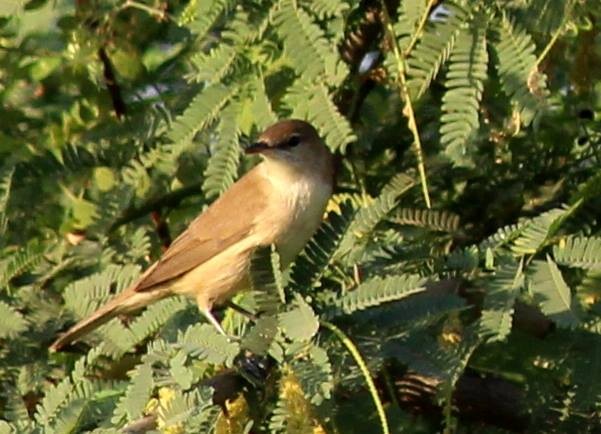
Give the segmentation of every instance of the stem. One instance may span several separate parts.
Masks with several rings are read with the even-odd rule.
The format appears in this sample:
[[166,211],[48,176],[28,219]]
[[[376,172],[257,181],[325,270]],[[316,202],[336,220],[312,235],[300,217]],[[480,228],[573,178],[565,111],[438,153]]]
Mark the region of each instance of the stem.
[[119,227],[132,221],[145,216],[154,211],[160,210],[163,208],[172,208],[176,206],[187,197],[201,194],[201,190],[200,185],[194,184],[168,193],[164,196],[154,199],[148,201],[137,208],[131,208],[124,211],[123,215],[114,222],[110,227],[109,232],[113,231]]
[[417,160],[418,170],[422,188],[422,192],[427,208],[431,209],[431,203],[428,189],[428,185],[422,148],[412,103],[409,93],[406,80],[404,58],[399,47],[385,2],[386,1],[382,1],[382,9],[385,27],[388,34],[395,58],[397,64],[399,89],[401,98],[405,103],[403,114],[408,118],[408,126],[413,136],[413,144],[414,150]]
[[129,8],[139,9],[148,13],[149,15],[154,16],[161,20],[168,18],[168,14],[164,11],[138,2],[133,0],[126,0],[120,8],[122,10]]
[[[429,16],[430,11],[436,1],[437,0],[429,0],[424,13],[421,18],[418,26],[409,43],[407,47],[404,51],[405,58],[407,57],[414,47],[421,34]],[[388,20],[389,17],[386,9],[385,13],[387,17],[387,22]],[[384,4],[384,8],[386,7]]]
[[320,324],[332,332],[343,344],[353,357],[361,371],[365,379],[379,416],[383,434],[388,434],[390,433],[384,409],[377,390],[367,366],[357,348],[349,338],[338,327],[331,323],[321,320]]
[[574,3],[573,1],[570,1],[566,9],[563,20],[554,33],[552,37],[541,53],[538,57],[535,64],[535,68],[537,68],[548,54],[563,31],[564,27],[568,20],[568,19],[571,14]]

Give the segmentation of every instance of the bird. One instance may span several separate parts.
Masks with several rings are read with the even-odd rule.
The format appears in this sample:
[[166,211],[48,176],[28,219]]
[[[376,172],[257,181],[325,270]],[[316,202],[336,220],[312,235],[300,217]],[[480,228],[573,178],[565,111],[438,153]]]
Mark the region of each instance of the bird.
[[60,336],[50,347],[50,351],[58,351],[116,316],[133,312],[171,295],[184,295],[195,299],[200,312],[221,333],[225,334],[219,322],[211,313],[213,307],[227,302],[233,295],[250,286],[249,273],[251,256],[258,247],[274,245],[279,254],[282,267],[288,266],[319,227],[334,187],[334,159],[329,149],[311,124],[302,120],[290,119],[280,121],[266,128],[256,141],[245,148],[245,154],[259,154],[263,160],[244,175],[190,223],[186,230],[179,235],[157,261],[146,269],[137,281],[115,296],[88,317],[77,323]]

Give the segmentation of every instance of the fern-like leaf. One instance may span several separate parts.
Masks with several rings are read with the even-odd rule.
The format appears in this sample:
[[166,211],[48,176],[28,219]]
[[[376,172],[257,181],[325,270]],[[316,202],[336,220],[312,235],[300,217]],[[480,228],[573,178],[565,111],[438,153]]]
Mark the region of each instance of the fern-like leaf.
[[73,282],[64,291],[65,306],[79,318],[89,315],[112,296],[110,292],[111,288],[116,288],[117,292],[125,289],[140,274],[140,267],[133,265],[121,267],[112,264],[100,272]]
[[264,293],[270,300],[264,306],[259,303],[258,310],[269,314],[273,314],[277,312],[279,307],[278,302],[285,303],[285,298],[283,280],[279,255],[273,246],[269,247],[258,248],[251,257],[250,272],[251,287],[256,291]]
[[0,318],[3,318],[0,322],[0,339],[10,338],[14,338],[27,329],[28,323],[21,313],[17,311],[12,307],[4,302],[0,301]]
[[321,405],[323,401],[330,398],[333,387],[333,383],[332,367],[327,354],[325,350],[317,346],[311,346],[306,358],[296,359],[291,363],[291,367],[300,385],[307,400],[314,405]]
[[257,127],[258,130],[263,130],[277,121],[277,116],[274,112],[267,94],[264,80],[260,77],[249,85],[251,91],[250,104],[247,99],[247,112],[250,116],[253,124]]
[[236,49],[230,45],[222,43],[207,53],[197,53],[190,59],[196,71],[187,79],[201,83],[205,82],[210,83],[219,83],[233,68],[237,55]]
[[301,5],[315,15],[321,20],[323,20],[327,18],[344,16],[343,15],[350,7],[349,2],[342,0],[301,0]]
[[341,242],[338,256],[344,256],[353,249],[358,254],[361,252],[357,249],[357,243],[366,241],[375,228],[398,204],[398,199],[414,185],[413,179],[402,173],[393,177],[382,190],[379,196],[370,204],[359,209],[352,221],[349,229]]
[[171,297],[157,302],[147,307],[145,311],[127,326],[135,338],[134,345],[138,344],[156,332],[174,315],[187,307],[189,303],[185,299],[178,297]]
[[396,216],[391,220],[395,223],[402,225],[406,225],[422,227],[437,231],[450,232],[456,231],[459,227],[459,215],[450,212],[425,209],[401,208]]
[[408,85],[413,96],[418,97],[422,95],[436,76],[442,64],[444,64],[454,46],[457,35],[469,12],[457,2],[445,2],[444,10],[437,20],[431,20],[426,27],[424,34],[407,60],[409,81]]
[[307,341],[313,337],[316,334],[319,327],[319,321],[312,308],[296,293],[292,309],[279,315],[279,323],[287,337],[294,341]]
[[597,237],[584,238],[582,237],[571,237],[554,247],[553,252],[555,260],[562,265],[595,270],[601,270],[601,238]]
[[524,283],[524,276],[522,272],[521,264],[501,266],[492,277],[483,281],[485,292],[482,312],[478,330],[478,334],[489,342],[500,341],[504,340],[511,332],[514,303],[520,289]]
[[6,229],[8,220],[7,215],[8,203],[10,195],[14,171],[14,167],[9,168],[11,169],[5,170],[0,171],[0,240],[4,236]]
[[187,143],[191,141],[196,133],[203,129],[206,125],[214,119],[231,97],[235,94],[237,90],[235,86],[225,86],[221,84],[216,84],[206,88],[198,93],[190,103],[182,115],[177,118],[173,124],[171,130],[168,135],[171,141],[175,143]]
[[37,406],[35,415],[35,419],[38,424],[42,426],[48,426],[55,418],[59,410],[63,406],[72,390],[72,381],[67,377],[57,384],[50,387],[46,390],[45,395],[41,402]]
[[566,327],[572,327],[579,323],[579,317],[574,304],[573,306],[571,292],[564,279],[560,270],[553,260],[547,255],[547,261],[534,261],[531,267],[531,274],[529,280],[529,287],[533,294],[535,299],[541,307],[541,310],[559,325]]
[[553,209],[527,221],[520,229],[518,235],[514,240],[511,247],[513,252],[519,255],[529,254],[533,254],[540,250],[545,244],[549,238],[553,236],[567,217],[573,213],[577,205],[570,208]]
[[179,20],[181,24],[185,24],[189,23],[187,27],[199,38],[203,37],[212,27],[223,12],[231,8],[235,2],[231,0],[192,0],[182,12]]
[[338,55],[327,42],[320,27],[312,21],[310,16],[292,0],[281,0],[273,15],[273,23],[278,33],[284,42],[285,52],[292,61],[294,66],[297,70],[298,75],[311,82],[321,76],[326,75],[329,82],[340,82],[345,74],[345,67],[338,59]]
[[184,350],[193,357],[204,360],[209,363],[218,365],[223,364],[228,366],[232,366],[234,358],[239,354],[239,344],[235,342],[230,342],[228,338],[218,333],[212,325],[206,324],[198,324],[188,328],[178,342],[182,344]]
[[216,418],[219,413],[218,408],[212,406],[210,389],[207,388],[199,390],[197,389],[187,393],[184,393],[179,390],[173,390],[170,394],[170,398],[165,404],[160,406],[158,412],[158,426],[165,432],[211,432],[215,426]]
[[232,185],[238,176],[238,172],[241,150],[238,139],[239,139],[238,117],[240,113],[240,106],[236,102],[227,106],[223,111],[221,116],[218,130],[219,138],[215,146],[214,152],[211,156],[204,174],[205,178],[202,185],[203,192],[210,198],[216,197],[220,195]]
[[524,125],[528,125],[544,105],[547,92],[544,74],[540,74],[536,68],[535,46],[530,36],[523,30],[518,28],[504,15],[495,26],[499,29],[498,41],[494,45],[498,60],[498,71],[504,91],[512,100],[520,116],[521,121]]
[[44,246],[34,239],[22,248],[5,259],[0,262],[0,288],[6,288],[12,279],[25,273],[28,271],[33,269],[42,263],[46,252]]
[[427,13],[427,3],[419,1],[400,1],[397,11],[398,15],[398,21],[393,25],[394,33],[397,39],[398,45],[401,50],[406,50],[411,38],[418,30],[418,26],[424,14]]
[[447,90],[443,98],[441,125],[440,131],[442,144],[446,147],[445,152],[456,165],[471,165],[467,149],[479,126],[479,106],[487,73],[488,56],[486,46],[486,21],[480,15],[479,20],[475,20],[470,29],[462,29],[458,34],[450,59],[450,65],[446,76],[445,85]]
[[361,284],[355,289],[347,292],[336,300],[336,304],[343,312],[348,314],[358,310],[362,310],[385,303],[399,300],[413,294],[423,291],[426,279],[416,275],[400,275],[383,278],[375,278]]
[[124,420],[134,420],[141,415],[151,396],[154,386],[152,367],[148,363],[143,363],[139,365],[130,373],[131,381],[128,386],[125,393],[120,400],[113,414],[113,423],[118,424]]

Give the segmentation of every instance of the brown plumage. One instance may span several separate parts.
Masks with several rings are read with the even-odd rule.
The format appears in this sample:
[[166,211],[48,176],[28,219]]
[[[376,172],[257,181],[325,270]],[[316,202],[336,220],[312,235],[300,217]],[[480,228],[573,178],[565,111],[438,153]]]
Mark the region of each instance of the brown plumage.
[[87,318],[76,324],[52,344],[51,349],[56,351],[120,314],[131,312],[173,294],[182,294],[195,298],[202,313],[221,331],[219,324],[210,313],[213,306],[226,300],[238,291],[248,286],[248,267],[251,254],[256,247],[274,244],[278,247],[284,266],[290,262],[317,228],[332,190],[333,178],[332,156],[312,126],[304,121],[289,120],[277,123],[266,130],[253,145],[247,148],[247,153],[260,153],[265,159],[234,184],[204,212],[198,216],[153,265],[133,284]]

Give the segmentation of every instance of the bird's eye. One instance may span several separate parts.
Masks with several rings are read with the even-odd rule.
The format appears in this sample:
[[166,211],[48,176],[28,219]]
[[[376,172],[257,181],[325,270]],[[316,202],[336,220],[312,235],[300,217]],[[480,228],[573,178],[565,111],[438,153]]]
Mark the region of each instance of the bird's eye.
[[287,141],[285,144],[286,147],[294,147],[300,144],[300,137],[297,135],[292,135]]

